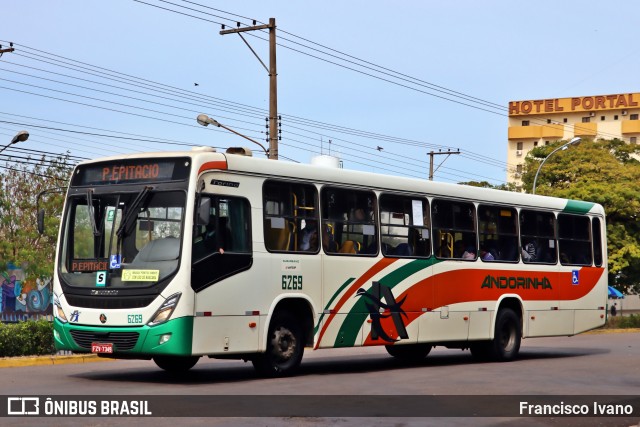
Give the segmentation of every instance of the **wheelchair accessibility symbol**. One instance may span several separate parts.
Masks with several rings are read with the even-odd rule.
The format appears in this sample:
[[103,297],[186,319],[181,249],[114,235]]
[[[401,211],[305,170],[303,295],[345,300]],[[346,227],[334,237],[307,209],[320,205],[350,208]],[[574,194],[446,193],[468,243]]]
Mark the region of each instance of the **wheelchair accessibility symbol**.
[[572,285],[579,285],[579,270],[572,270]]

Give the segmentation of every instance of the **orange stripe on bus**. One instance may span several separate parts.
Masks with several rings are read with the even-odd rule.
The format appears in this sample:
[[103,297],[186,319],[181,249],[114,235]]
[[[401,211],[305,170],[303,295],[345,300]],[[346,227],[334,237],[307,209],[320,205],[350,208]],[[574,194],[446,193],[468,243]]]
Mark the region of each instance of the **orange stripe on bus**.
[[[402,309],[406,314],[403,320],[407,326],[423,314],[422,308],[433,309],[453,304],[477,301],[497,301],[501,295],[506,293],[519,295],[523,301],[565,301],[576,300],[585,296],[592,291],[604,272],[604,268],[590,267],[584,267],[579,270],[580,285],[572,285],[572,272],[543,272],[515,271],[498,273],[494,270],[455,270],[429,277],[416,283],[396,298],[397,302],[407,297]],[[508,275],[537,279],[541,279],[545,277],[550,280],[552,288],[548,290],[531,288],[527,289],[517,288],[482,288],[482,284],[487,276]],[[394,339],[398,338],[393,320],[391,316],[381,318],[381,325],[386,334]],[[363,343],[366,346],[390,344],[382,340],[372,340],[370,331]]]
[[213,161],[204,163],[200,168],[198,172],[198,174],[199,174],[207,170],[217,169],[218,170],[227,170],[228,166],[226,160],[222,160],[224,161]]

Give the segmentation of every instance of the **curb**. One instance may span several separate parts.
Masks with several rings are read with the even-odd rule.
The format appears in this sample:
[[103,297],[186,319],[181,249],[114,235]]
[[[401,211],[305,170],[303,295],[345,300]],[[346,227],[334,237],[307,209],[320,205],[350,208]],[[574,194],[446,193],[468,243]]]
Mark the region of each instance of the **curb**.
[[77,354],[75,355],[67,355],[35,356],[31,356],[7,358],[0,358],[0,368],[22,367],[33,366],[71,364],[84,363],[99,362],[112,361],[115,359],[101,358],[94,354]]

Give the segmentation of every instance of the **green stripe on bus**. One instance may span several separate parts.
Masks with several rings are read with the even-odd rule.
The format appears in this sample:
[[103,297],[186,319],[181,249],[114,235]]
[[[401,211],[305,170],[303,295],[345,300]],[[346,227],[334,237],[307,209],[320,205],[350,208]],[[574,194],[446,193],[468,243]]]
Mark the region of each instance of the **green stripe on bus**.
[[[365,305],[365,300],[361,297],[349,312],[341,326],[340,331],[334,343],[334,347],[350,347],[354,345],[358,334],[362,325],[370,314]],[[434,256],[428,259],[421,259],[415,260],[391,272],[379,280],[380,284],[387,286],[391,289],[408,277],[438,262]],[[367,292],[372,288],[369,285]]]
[[333,295],[325,307],[319,318],[318,322],[315,327],[314,330],[314,335],[318,333],[319,328],[325,313],[324,311],[329,309],[329,308],[333,302],[340,294],[344,289],[346,287],[350,284],[356,279],[354,278],[349,278]]
[[595,204],[591,202],[580,201],[576,200],[567,200],[567,204],[563,210],[563,212],[569,213],[584,214],[588,213],[592,208]]

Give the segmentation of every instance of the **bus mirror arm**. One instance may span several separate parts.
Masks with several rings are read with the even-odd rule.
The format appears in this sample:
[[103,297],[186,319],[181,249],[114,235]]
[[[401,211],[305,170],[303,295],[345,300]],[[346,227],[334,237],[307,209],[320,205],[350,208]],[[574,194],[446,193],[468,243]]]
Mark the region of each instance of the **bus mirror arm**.
[[45,212],[44,208],[40,208],[40,203],[41,197],[48,193],[62,193],[66,191],[66,187],[54,187],[52,188],[46,189],[38,193],[36,201],[37,221],[37,229],[39,234],[42,235],[44,234],[44,228]]

